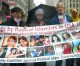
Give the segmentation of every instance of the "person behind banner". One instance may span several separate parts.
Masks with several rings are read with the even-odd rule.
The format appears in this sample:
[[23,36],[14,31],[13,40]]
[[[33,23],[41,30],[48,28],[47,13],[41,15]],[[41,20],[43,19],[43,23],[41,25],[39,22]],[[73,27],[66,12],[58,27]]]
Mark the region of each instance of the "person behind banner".
[[53,35],[52,36],[52,43],[60,42],[61,41],[59,37],[55,34]]
[[20,48],[21,47],[28,47],[29,46],[29,42],[27,38],[23,36],[22,35],[19,39]]
[[77,9],[73,8],[72,10],[71,8],[71,15],[74,22],[80,22],[80,18],[79,18]]
[[64,49],[63,54],[71,54],[72,50],[71,49],[71,45],[66,43],[64,45]]
[[71,37],[69,33],[63,33],[62,36],[63,41],[67,41],[71,39]]
[[72,22],[72,18],[68,15],[65,14],[65,8],[63,3],[62,2],[58,2],[56,6],[57,14],[53,17],[51,23],[52,21],[52,25],[61,24],[69,23]]
[[[51,25],[56,25],[61,24],[70,23],[74,20],[71,19],[73,18],[71,17],[70,16],[65,14],[65,8],[63,3],[59,1],[56,6],[57,14],[53,17],[51,21]],[[69,66],[73,66],[73,64],[71,64],[72,59],[71,61],[71,59],[67,59],[66,62],[66,66],[68,65]],[[60,61],[56,61],[56,66],[62,66],[62,60],[58,60]]]
[[44,16],[44,10],[40,8],[38,8],[35,12],[35,14],[36,20],[35,20],[29,24],[30,27],[39,26],[44,26],[48,24],[43,20]]
[[6,21],[4,25],[9,26],[21,26],[22,27],[26,25],[27,24],[23,21],[24,15],[24,14],[21,8],[17,7],[15,7],[11,9],[11,18],[10,19]]
[[55,54],[53,46],[49,46],[45,47],[45,56],[50,56]]

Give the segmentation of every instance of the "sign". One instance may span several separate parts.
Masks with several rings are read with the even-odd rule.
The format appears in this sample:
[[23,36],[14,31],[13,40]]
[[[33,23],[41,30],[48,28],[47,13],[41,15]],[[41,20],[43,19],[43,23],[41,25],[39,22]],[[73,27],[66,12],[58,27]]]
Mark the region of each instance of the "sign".
[[70,23],[58,25],[41,26],[35,27],[20,27],[4,26],[0,26],[0,63],[24,63],[37,62],[41,62],[54,61],[66,59],[73,58],[80,58],[80,22],[72,22],[74,23]]

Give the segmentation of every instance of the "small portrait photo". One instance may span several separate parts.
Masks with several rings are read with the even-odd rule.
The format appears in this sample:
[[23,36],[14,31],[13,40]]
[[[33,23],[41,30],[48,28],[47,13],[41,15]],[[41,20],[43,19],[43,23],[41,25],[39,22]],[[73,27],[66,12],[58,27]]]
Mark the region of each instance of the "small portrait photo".
[[55,55],[58,55],[56,56],[62,55],[64,50],[63,45],[64,44],[56,44],[58,45],[54,45]]
[[35,37],[36,41],[36,45],[34,46],[43,46],[44,45],[43,40],[44,42],[44,35],[36,35]]
[[54,47],[52,46],[47,46],[43,47],[45,48],[45,56],[50,56],[55,54],[54,49]]
[[72,40],[71,34],[67,32],[63,33],[62,32],[62,37],[63,41],[68,41]]
[[35,36],[30,36],[29,46],[32,47],[34,47],[36,45],[36,41]]
[[50,46],[51,45],[51,41],[50,38],[51,40],[50,36],[46,36],[45,34],[44,39],[44,41],[43,42],[45,46]]
[[71,43],[73,43],[73,53],[80,53],[80,40],[75,40]]
[[80,39],[80,31],[73,31],[72,34],[74,39]]
[[52,35],[52,43],[54,43],[61,42],[61,41],[60,37],[56,34]]
[[21,49],[19,48],[8,48],[5,58],[25,58],[26,54],[26,48]]
[[73,47],[71,43],[64,43],[63,46],[63,54],[71,54],[72,52],[72,47]]
[[2,47],[17,47],[17,36],[4,36],[4,41],[2,45]]
[[31,47],[38,46],[43,46],[44,44],[43,40],[44,42],[44,35],[36,35],[34,36],[30,36],[30,42],[29,43]]
[[6,52],[7,52],[7,48],[3,47],[0,47],[0,58],[5,58]]
[[29,47],[29,42],[28,37],[23,36],[19,36],[18,39],[18,47],[25,47],[23,48],[28,47]]
[[27,48],[27,52],[26,56],[29,57],[37,57],[44,56],[44,51],[43,47],[35,47],[33,48]]

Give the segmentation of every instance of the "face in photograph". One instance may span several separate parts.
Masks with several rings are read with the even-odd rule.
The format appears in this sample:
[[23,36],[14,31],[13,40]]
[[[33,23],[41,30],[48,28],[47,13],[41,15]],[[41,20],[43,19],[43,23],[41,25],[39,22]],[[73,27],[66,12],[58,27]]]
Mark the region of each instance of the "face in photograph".
[[27,38],[23,36],[22,35],[19,39],[19,43],[21,47],[28,47],[29,46],[29,42]]
[[36,45],[36,41],[35,36],[30,36],[30,42],[29,43],[31,47],[34,47]]
[[61,41],[60,38],[56,35],[52,35],[52,42],[57,42]]
[[62,37],[63,41],[66,41],[71,39],[71,37],[69,33],[62,33]]
[[44,45],[50,45],[50,40],[49,36],[45,36],[43,43],[44,41]]
[[7,41],[7,47],[16,47],[17,39],[17,37],[15,36],[10,36]]

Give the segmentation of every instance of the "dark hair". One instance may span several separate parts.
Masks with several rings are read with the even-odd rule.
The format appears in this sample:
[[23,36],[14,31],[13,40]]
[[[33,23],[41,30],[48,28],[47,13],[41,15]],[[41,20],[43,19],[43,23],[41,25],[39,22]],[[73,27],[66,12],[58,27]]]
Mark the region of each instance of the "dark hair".
[[11,38],[15,41],[13,42],[17,42],[17,37],[15,36],[11,36],[7,39],[9,40]]
[[19,44],[21,39],[27,42],[27,47],[29,44],[29,43],[26,37],[22,36],[19,38]]
[[11,13],[17,12],[21,11],[22,13],[22,9],[18,7],[15,7],[11,9]]
[[22,36],[19,38],[19,42],[22,38],[22,40],[27,41],[28,41],[26,37]]
[[80,45],[80,41],[77,47],[78,50],[80,50],[79,45]]
[[40,35],[39,38],[44,38],[44,35]]
[[[11,51],[16,50],[16,48],[11,48],[10,51],[13,52]],[[17,52],[13,53],[16,54],[16,53]]]
[[35,41],[36,40],[35,37],[36,36],[30,36],[30,42],[32,42],[32,37]]
[[61,41],[59,37],[58,36],[54,34],[53,36],[52,34],[52,42],[54,42],[53,38],[54,36],[57,37],[57,41]]
[[22,12],[22,17],[24,17],[25,16],[21,8],[17,7],[15,7],[11,9],[11,13],[20,12]]
[[62,36],[63,40],[67,40],[66,39],[63,35],[65,34],[68,35],[69,39],[70,38],[70,34],[68,33],[63,33]]

